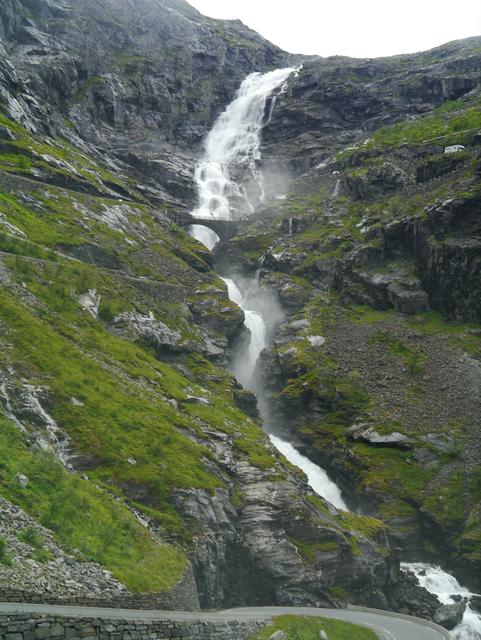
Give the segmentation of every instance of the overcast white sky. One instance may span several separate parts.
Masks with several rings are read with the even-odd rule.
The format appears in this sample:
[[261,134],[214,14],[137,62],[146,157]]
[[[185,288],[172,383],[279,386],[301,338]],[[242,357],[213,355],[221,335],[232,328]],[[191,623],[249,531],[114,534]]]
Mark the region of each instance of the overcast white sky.
[[481,34],[481,0],[187,0],[205,15],[220,18],[238,18],[272,42],[293,53],[316,54],[324,56],[340,54],[358,57],[375,57],[426,50],[452,40]]

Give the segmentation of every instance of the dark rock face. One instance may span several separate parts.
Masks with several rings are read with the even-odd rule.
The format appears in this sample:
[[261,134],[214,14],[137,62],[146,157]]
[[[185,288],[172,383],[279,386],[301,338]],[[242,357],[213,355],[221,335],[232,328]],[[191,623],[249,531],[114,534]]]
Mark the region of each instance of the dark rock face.
[[[226,254],[246,271],[259,271],[262,284],[277,290],[289,321],[278,329],[271,352],[262,356],[261,370],[277,427],[304,448],[309,458],[327,468],[361,510],[379,515],[390,523],[396,542],[411,559],[423,557],[428,542],[439,559],[449,559],[461,580],[479,590],[479,537],[481,529],[479,494],[476,490],[480,455],[480,329],[467,323],[481,322],[479,154],[479,111],[481,79],[478,66],[480,38],[447,45],[422,55],[386,60],[357,61],[338,58],[307,61],[298,74],[292,76],[264,133],[264,166],[290,170],[291,181],[282,198],[275,197],[256,212],[252,226],[228,244]],[[308,324],[293,331],[296,322]]]
[[[304,172],[325,159],[332,151],[345,147],[380,127],[428,112],[445,101],[457,99],[469,92],[479,84],[481,61],[478,49],[479,37],[465,41],[455,42],[418,56],[399,56],[392,58],[358,60],[341,56],[307,61],[298,75],[289,80],[289,91],[279,97],[273,117],[264,133],[264,156],[280,158],[297,172]],[[383,170],[373,173],[371,196],[379,192],[375,185],[377,181],[381,191],[396,189],[405,179],[401,171],[387,165]],[[359,182],[356,188],[363,188]]]
[[399,578],[391,592],[391,600],[396,611],[410,615],[416,615],[428,619],[432,619],[435,613],[439,608],[439,602],[436,596],[421,588],[417,585],[417,580],[413,574],[406,572],[401,572]]
[[[349,593],[349,599],[359,604],[369,604],[384,608],[389,605],[386,595],[397,580],[382,555],[382,546],[388,543],[381,533],[377,540],[360,539],[360,552],[353,553],[349,541],[351,534],[339,527],[334,518],[323,513],[304,499],[309,491],[299,478],[291,477],[287,480],[274,480],[269,470],[261,471],[244,461],[235,460],[230,440],[218,433],[212,445],[217,459],[234,475],[243,492],[243,504],[233,507],[231,498],[226,491],[218,491],[213,497],[203,490],[176,491],[175,500],[178,508],[187,518],[199,524],[195,539],[195,552],[192,558],[201,605],[205,607],[251,605],[296,605],[329,606],[343,603],[335,595],[337,586]],[[302,543],[313,544],[313,557],[308,561],[300,554],[298,545]],[[316,551],[316,543],[319,539],[323,542]]]

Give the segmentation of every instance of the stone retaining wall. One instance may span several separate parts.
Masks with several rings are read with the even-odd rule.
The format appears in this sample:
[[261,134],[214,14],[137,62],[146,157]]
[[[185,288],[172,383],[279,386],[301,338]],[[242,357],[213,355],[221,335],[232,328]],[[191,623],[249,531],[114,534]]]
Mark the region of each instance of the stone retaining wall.
[[104,599],[77,595],[61,595],[53,593],[36,593],[10,588],[0,588],[0,602],[64,605],[78,605],[96,607],[132,609],[153,609],[175,611],[175,610],[200,611],[200,606],[192,568],[189,564],[182,578],[170,591],[163,593],[150,593],[138,594],[127,592],[119,592],[118,596]]
[[71,618],[33,614],[0,616],[0,640],[165,640],[169,639],[196,640],[248,640],[263,627],[266,623],[241,621],[232,622],[176,621],[161,620],[157,621],[129,621],[117,619],[79,618]]

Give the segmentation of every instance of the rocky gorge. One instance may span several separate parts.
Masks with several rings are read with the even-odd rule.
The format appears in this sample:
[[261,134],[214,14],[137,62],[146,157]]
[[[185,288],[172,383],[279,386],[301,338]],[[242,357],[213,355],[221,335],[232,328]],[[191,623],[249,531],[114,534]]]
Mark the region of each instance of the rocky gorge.
[[[0,296],[0,422],[0,573],[4,591],[37,592],[48,598],[114,599],[124,592],[140,602],[145,594],[164,594],[171,608],[272,604],[337,605],[350,602],[432,617],[441,603],[400,568],[399,559],[443,561],[473,590],[479,590],[480,499],[479,222],[481,40],[475,38],[416,55],[374,60],[304,58],[285,53],[239,23],[206,18],[181,0],[117,0],[71,3],[65,0],[7,0],[0,8]],[[194,175],[206,136],[248,75],[286,67],[297,68],[263,102],[261,146],[254,170],[263,174],[263,190],[241,232],[210,252],[174,223],[176,212],[192,212],[197,202]],[[231,299],[219,274],[240,281],[254,277],[280,308],[254,374],[262,416],[306,456],[326,468],[342,489],[352,512],[334,507],[310,488],[303,473],[286,461],[263,432],[254,396],[228,370],[250,338],[244,327],[245,313]],[[249,189],[244,167],[238,170],[238,204]]]

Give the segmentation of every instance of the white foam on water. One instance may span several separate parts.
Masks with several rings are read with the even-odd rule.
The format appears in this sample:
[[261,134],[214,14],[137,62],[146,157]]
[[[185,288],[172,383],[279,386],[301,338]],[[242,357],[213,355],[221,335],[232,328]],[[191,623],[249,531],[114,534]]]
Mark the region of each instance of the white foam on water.
[[[426,563],[419,562],[417,563],[401,563],[402,570],[410,571],[415,574],[419,584],[438,597],[443,604],[453,604],[455,601],[452,596],[460,596],[469,600],[473,594],[466,588],[460,585],[456,578],[437,566]],[[481,617],[468,605],[462,621],[451,633],[452,637],[458,640],[481,640]]]
[[270,434],[269,438],[276,448],[294,465],[301,469],[307,475],[309,486],[320,496],[332,504],[337,508],[348,512],[348,508],[343,499],[339,487],[329,477],[327,473],[320,467],[298,452],[290,443],[286,442],[274,435]]
[[254,373],[257,361],[260,354],[267,345],[267,333],[265,321],[260,313],[252,309],[249,309],[245,298],[233,280],[226,278],[222,278],[228,289],[228,293],[230,300],[234,302],[244,311],[245,317],[245,326],[249,329],[251,337],[248,349],[242,356],[237,357],[234,363],[233,372],[245,388],[251,388]]

